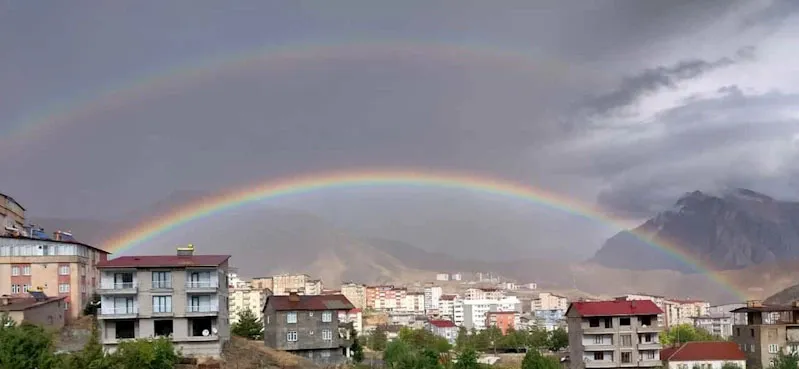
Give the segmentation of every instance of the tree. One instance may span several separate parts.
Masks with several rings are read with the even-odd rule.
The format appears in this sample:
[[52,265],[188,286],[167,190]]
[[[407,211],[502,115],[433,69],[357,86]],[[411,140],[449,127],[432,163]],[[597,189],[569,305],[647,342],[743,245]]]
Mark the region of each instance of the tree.
[[722,340],[702,328],[696,327],[690,324],[680,324],[671,327],[660,334],[660,340],[664,345],[668,345],[696,341],[709,341]]
[[363,348],[360,343],[360,340],[358,336],[357,332],[354,328],[350,330],[350,335],[353,341],[350,348],[352,355],[353,361],[356,363],[361,363],[364,358]]
[[144,368],[153,369],[173,369],[175,365],[179,362],[179,356],[175,350],[173,343],[170,339],[164,337],[155,339],[145,339],[130,341],[123,341],[118,345],[117,350],[112,356],[112,361],[118,366],[112,366],[112,368],[127,369],[140,369]]
[[477,361],[479,355],[472,349],[466,349],[458,355],[457,361],[454,366],[454,369],[478,369],[479,365]]
[[528,339],[527,343],[529,347],[537,349],[544,348],[548,346],[549,338],[549,333],[545,329],[534,327],[529,330],[528,335]]
[[522,362],[521,369],[560,369],[560,363],[553,357],[548,357],[544,356],[537,350],[530,350],[525,355]]
[[456,340],[456,348],[459,350],[463,350],[467,348],[473,348],[473,341],[471,336],[470,338],[468,331],[465,327],[462,326],[458,328],[458,332]]
[[550,351],[555,352],[567,347],[569,343],[568,333],[562,328],[557,328],[549,333],[547,343],[547,347]]
[[238,314],[238,321],[231,326],[231,334],[253,340],[258,340],[263,339],[264,326],[260,318],[255,315],[250,309],[245,309]]
[[386,335],[385,330],[382,326],[377,326],[375,330],[370,334],[367,340],[367,346],[371,349],[375,351],[382,351],[386,349],[388,340]]
[[799,357],[796,353],[786,354],[779,352],[777,357],[773,359],[773,363],[769,367],[769,369],[796,369],[799,364]]
[[400,339],[393,341],[386,346],[383,356],[384,362],[387,368],[396,369],[413,369],[416,365],[416,359],[412,349],[408,343]]
[[4,323],[0,328],[0,368],[7,369],[27,369],[31,368],[46,369],[56,368],[58,359],[54,353],[53,337],[41,327],[25,323],[17,326],[5,314],[0,320]]

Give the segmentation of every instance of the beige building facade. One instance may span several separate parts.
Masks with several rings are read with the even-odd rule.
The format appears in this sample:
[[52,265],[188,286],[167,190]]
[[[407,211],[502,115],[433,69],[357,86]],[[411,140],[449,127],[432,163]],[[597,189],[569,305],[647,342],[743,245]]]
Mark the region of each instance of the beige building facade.
[[733,325],[733,332],[731,340],[737,344],[746,355],[746,368],[751,369],[764,369],[770,367],[774,359],[781,353],[799,353],[799,304],[786,306],[764,305],[758,301],[749,301],[746,306],[738,308],[731,311],[738,321],[743,323]]
[[178,249],[178,256],[129,256],[117,258],[98,264],[102,278],[98,293],[101,297],[101,308],[98,315],[101,331],[101,341],[107,351],[114,351],[121,340],[168,336],[186,356],[220,357],[223,345],[230,339],[228,300],[228,255],[194,255],[191,247]]
[[569,307],[569,302],[566,297],[551,293],[547,292],[539,293],[538,297],[532,300],[531,304],[531,308],[533,311],[546,310],[560,310],[564,311]]
[[61,241],[14,237],[0,237],[0,295],[26,296],[28,291],[42,291],[48,296],[65,297],[64,306],[68,318],[77,318],[91,299],[99,282],[99,272],[94,265],[107,259],[108,253],[92,246],[76,242]]
[[22,230],[25,222],[25,209],[15,200],[9,196],[0,193],[0,235],[5,235],[7,231],[12,233],[15,229],[18,232]]
[[266,290],[255,289],[247,287],[242,288],[234,288],[229,290],[230,318],[230,324],[238,323],[239,314],[246,310],[250,310],[254,316],[259,317],[266,299]]
[[352,282],[348,282],[341,285],[341,294],[345,296],[356,308],[360,309],[364,309],[366,306],[366,285]]

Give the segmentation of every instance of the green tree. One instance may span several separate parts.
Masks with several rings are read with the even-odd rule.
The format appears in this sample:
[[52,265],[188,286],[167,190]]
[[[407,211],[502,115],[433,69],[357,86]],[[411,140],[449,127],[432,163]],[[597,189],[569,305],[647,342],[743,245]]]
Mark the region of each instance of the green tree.
[[553,357],[543,356],[539,351],[534,349],[535,350],[529,350],[524,357],[522,362],[521,369],[560,369],[560,363]]
[[238,314],[238,321],[231,326],[231,333],[236,336],[242,337],[253,340],[258,340],[263,339],[264,326],[261,319],[257,316],[249,309],[245,309]]
[[396,369],[412,369],[417,365],[414,351],[407,342],[400,339],[397,339],[386,345],[383,357],[384,362],[387,368]]
[[0,328],[0,368],[7,369],[28,369],[32,368],[45,369],[49,369],[58,367],[58,358],[54,353],[53,337],[41,327],[25,323],[18,326],[10,321],[6,313],[0,320],[3,324]]
[[388,340],[385,331],[384,327],[378,325],[375,330],[368,336],[367,342],[367,346],[371,349],[375,351],[382,351],[386,350]]
[[68,355],[66,355],[62,358],[61,369],[107,369],[112,368],[112,358],[105,354],[102,346],[99,341],[99,331],[96,322],[93,321],[92,332],[88,342],[81,351]]
[[558,328],[548,333],[547,347],[550,351],[555,352],[567,347],[569,342],[568,333],[562,328]]
[[468,330],[462,326],[458,328],[458,332],[456,340],[456,348],[459,350],[463,350],[467,348],[473,348],[473,342],[472,338],[469,334]]
[[477,352],[472,349],[466,349],[458,355],[457,361],[454,365],[454,369],[478,369],[479,365],[477,361],[478,357]]
[[785,354],[781,352],[773,359],[773,363],[769,367],[769,369],[796,369],[799,365],[799,356],[793,353],[789,354]]
[[549,333],[545,329],[534,327],[529,330],[528,335],[527,342],[527,346],[533,348],[538,349],[547,347],[549,342]]
[[678,324],[660,333],[660,340],[662,344],[667,345],[696,341],[709,341],[722,340],[718,337],[716,337],[704,329],[696,327],[690,324]]
[[364,358],[363,348],[360,343],[360,339],[358,336],[357,332],[354,328],[350,330],[350,335],[353,341],[350,348],[352,355],[353,361],[356,363],[361,363]]
[[171,340],[167,338],[158,338],[156,339],[146,339],[130,341],[124,341],[119,344],[116,351],[112,356],[112,360],[117,366],[111,368],[128,369],[140,369],[144,368],[153,369],[173,369],[175,365],[179,362],[179,356],[175,349]]

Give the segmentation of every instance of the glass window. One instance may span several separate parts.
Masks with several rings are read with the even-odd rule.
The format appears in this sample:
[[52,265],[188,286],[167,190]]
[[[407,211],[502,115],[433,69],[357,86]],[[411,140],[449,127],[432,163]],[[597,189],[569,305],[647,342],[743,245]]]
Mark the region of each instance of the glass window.
[[24,276],[30,276],[31,274],[31,266],[27,265],[23,267],[22,271]]
[[152,288],[172,288],[171,283],[171,273],[168,271],[153,271],[152,274]]
[[59,267],[59,275],[68,275],[70,274],[70,270],[69,265],[62,265],[60,266]]
[[21,286],[17,284],[13,284],[15,285],[12,285],[12,290],[11,288],[12,294],[17,294],[21,292]]
[[773,354],[778,353],[779,349],[779,346],[776,344],[769,344],[768,349],[770,351],[768,352]]
[[326,341],[331,341],[332,339],[332,331],[328,329],[324,329],[323,331],[322,329],[322,339]]
[[172,296],[153,296],[153,313],[168,313],[172,312]]
[[288,333],[287,331],[287,336],[286,338],[288,342],[294,342],[298,341],[298,336],[296,331],[289,331]]
[[26,284],[24,286],[23,284],[22,291],[25,293],[29,292],[30,288],[30,285]]
[[632,358],[631,352],[622,352],[621,355],[621,362],[624,363],[631,363],[631,356]]
[[297,323],[297,313],[295,312],[288,312],[286,316],[286,322],[289,323]]
[[59,284],[59,293],[68,293],[70,289],[70,285],[68,284]]
[[20,274],[20,268],[17,266],[12,266],[12,276],[19,276]]
[[322,321],[325,322],[331,322],[332,320],[332,312],[328,311],[326,311],[322,313]]

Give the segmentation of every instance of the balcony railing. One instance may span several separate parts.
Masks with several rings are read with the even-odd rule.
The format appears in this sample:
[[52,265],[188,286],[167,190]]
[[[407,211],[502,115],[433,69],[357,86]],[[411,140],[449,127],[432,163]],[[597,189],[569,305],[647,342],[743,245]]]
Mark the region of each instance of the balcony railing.
[[198,281],[187,281],[186,284],[186,288],[193,289],[201,289],[214,288],[218,288],[218,281],[206,280],[202,280]]
[[134,315],[138,314],[138,307],[103,307],[100,311],[100,316],[107,316],[128,315]]
[[137,282],[101,282],[100,289],[114,290],[133,289],[137,287]]
[[187,312],[192,313],[214,313],[218,312],[218,308],[217,306],[209,305],[188,305],[187,308]]

